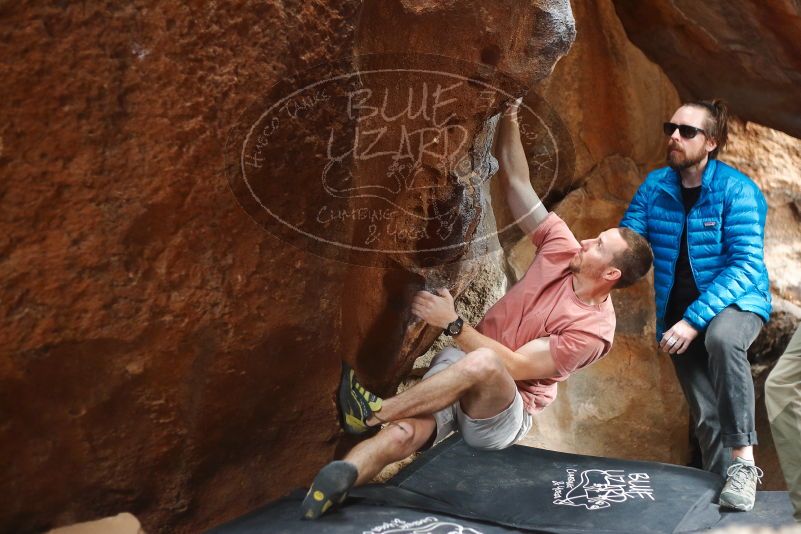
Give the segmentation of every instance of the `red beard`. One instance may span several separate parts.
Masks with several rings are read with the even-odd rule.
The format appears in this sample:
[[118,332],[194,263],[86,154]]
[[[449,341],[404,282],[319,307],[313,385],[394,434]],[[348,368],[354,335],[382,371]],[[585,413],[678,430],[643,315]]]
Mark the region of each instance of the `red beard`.
[[678,171],[683,170],[698,164],[706,157],[706,154],[702,152],[696,158],[688,158],[684,149],[680,148],[678,145],[671,142],[668,147],[666,158],[667,164],[673,169]]

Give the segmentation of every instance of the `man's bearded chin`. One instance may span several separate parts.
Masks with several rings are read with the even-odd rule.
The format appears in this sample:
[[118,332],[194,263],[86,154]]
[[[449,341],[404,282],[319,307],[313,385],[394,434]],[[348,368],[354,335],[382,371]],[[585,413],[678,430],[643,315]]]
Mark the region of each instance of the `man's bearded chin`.
[[[707,155],[705,151],[701,150],[697,156],[693,158],[687,157],[686,153],[677,147],[669,146],[666,159],[668,165],[675,171],[681,171],[699,164]],[[678,152],[673,152],[674,149]]]
[[579,274],[581,270],[578,260],[578,255],[576,255],[570,262],[568,266],[569,271],[573,274]]

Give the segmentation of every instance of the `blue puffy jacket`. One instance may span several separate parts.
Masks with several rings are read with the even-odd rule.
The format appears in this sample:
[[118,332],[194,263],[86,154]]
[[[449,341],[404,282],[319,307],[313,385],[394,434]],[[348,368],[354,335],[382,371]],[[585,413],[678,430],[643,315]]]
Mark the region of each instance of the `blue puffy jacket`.
[[[698,330],[703,330],[718,313],[734,303],[742,310],[753,312],[768,321],[771,309],[769,280],[763,257],[764,228],[768,206],[761,191],[746,175],[718,160],[709,160],[703,175],[699,200],[687,215],[689,260],[701,296],[686,309],[683,319]],[[651,244],[654,254],[654,281],[658,341],[668,326],[663,323],[667,304],[674,280],[675,263],[678,257],[685,216],[678,172],[666,167],[651,172],[636,193],[620,224],[642,234]]]

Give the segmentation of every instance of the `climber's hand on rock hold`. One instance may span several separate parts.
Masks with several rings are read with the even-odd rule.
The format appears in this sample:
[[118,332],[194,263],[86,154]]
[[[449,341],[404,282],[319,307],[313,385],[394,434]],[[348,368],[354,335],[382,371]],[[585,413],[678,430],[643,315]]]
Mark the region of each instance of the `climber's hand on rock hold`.
[[681,320],[664,333],[660,346],[661,349],[671,354],[682,354],[686,351],[690,344],[698,336],[698,331],[685,321]]
[[511,98],[505,101],[502,105],[502,111],[503,115],[507,115],[512,117],[512,120],[517,121],[518,120],[517,116],[519,108],[522,103],[523,97],[517,98]]
[[444,329],[452,322],[456,320],[458,316],[455,310],[453,297],[446,288],[441,288],[437,290],[438,296],[427,291],[418,291],[415,296],[412,303],[412,311],[415,315],[423,320],[430,325]]

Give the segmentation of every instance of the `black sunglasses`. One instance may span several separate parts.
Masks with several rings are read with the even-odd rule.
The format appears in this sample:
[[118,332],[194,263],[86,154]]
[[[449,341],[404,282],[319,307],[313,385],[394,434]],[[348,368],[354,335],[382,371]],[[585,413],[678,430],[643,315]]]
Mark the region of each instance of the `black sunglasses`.
[[665,122],[663,125],[663,131],[666,136],[671,136],[677,128],[681,137],[687,139],[692,139],[699,133],[706,135],[706,132],[702,129],[687,125],[681,124],[681,125],[670,122]]

